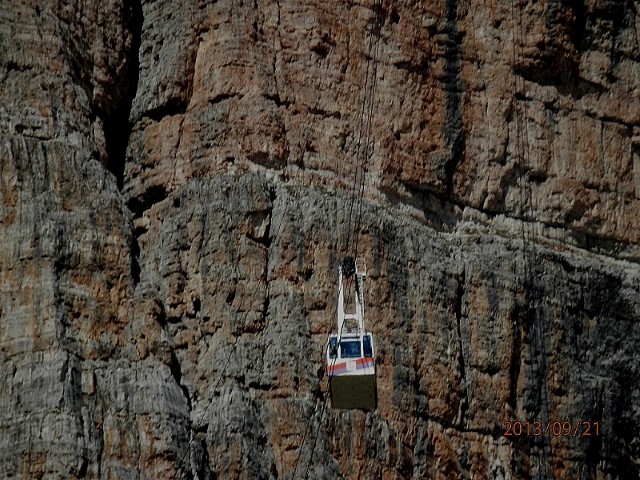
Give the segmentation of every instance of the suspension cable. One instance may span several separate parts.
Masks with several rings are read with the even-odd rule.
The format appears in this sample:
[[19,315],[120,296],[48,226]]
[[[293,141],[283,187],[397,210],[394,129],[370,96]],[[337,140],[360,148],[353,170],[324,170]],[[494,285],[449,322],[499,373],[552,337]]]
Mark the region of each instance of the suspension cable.
[[[376,80],[378,47],[382,23],[380,17],[380,11],[383,0],[376,0],[374,7],[374,12],[376,16],[376,21],[373,32],[376,38],[374,45],[371,33],[369,37],[369,41],[363,100],[359,115],[358,136],[356,147],[356,167],[353,188],[348,217],[347,242],[347,251],[350,251],[352,217],[354,208],[354,203],[357,196],[360,204],[362,199],[367,168],[367,157],[369,152],[371,123],[373,112],[373,100],[370,100],[367,113],[367,91],[370,90],[370,98],[374,96]],[[310,458],[306,468],[304,479],[308,478],[309,470],[313,457],[327,402],[325,391],[325,399],[314,437]],[[231,349],[212,391],[216,393],[225,377],[225,373],[238,344],[237,339]],[[296,461],[293,477],[295,479],[302,450],[311,426],[310,420],[308,421]],[[373,77],[372,81],[373,87],[369,86],[369,76],[372,47],[375,45]],[[194,438],[193,431],[188,444],[178,464],[182,465],[186,456],[190,451]],[[277,238],[280,234],[288,206],[286,202],[282,219],[276,233],[273,238]],[[208,405],[213,401],[213,395],[203,409],[198,423],[203,419],[207,411]],[[362,161],[360,161],[363,132],[366,140]],[[359,230],[361,219],[362,208],[359,204],[357,225]],[[255,289],[251,301],[252,305],[257,296],[258,289]],[[289,163],[287,162],[282,170],[284,176]],[[250,311],[246,310],[244,318],[246,319]],[[360,194],[356,195],[359,183]],[[336,362],[337,356],[333,361],[333,367]],[[363,178],[358,182],[359,174]],[[264,281],[268,284],[268,279]]]
[[[374,110],[374,100],[377,83],[377,71],[380,39],[383,22],[382,15],[382,8],[383,0],[376,0],[373,7],[374,15],[374,24],[369,36],[367,60],[362,105],[359,117],[358,137],[356,151],[356,162],[353,187],[348,217],[346,249],[347,256],[354,250],[353,259],[357,258],[359,233],[362,220],[364,190],[368,168],[370,150],[373,143],[371,139],[372,121]],[[312,462],[327,402],[325,393],[325,399],[314,437],[309,460],[305,471],[304,480],[307,480]],[[351,245],[351,230],[355,203],[357,198],[357,202],[354,246]],[[328,386],[331,394],[331,372],[337,361],[337,354],[333,360],[328,372],[329,379]],[[339,348],[344,328],[344,324],[342,324],[336,343]],[[349,303],[348,286],[353,279],[346,277],[347,294],[345,300]],[[369,79],[370,65],[373,58],[373,63],[371,83]],[[361,148],[364,135],[364,149]],[[295,471],[293,479],[295,480]]]
[[[374,28],[369,35],[363,98],[359,109],[358,134],[356,144],[356,165],[353,182],[352,193],[348,211],[348,219],[346,245],[347,256],[351,249],[351,227],[354,220],[354,205],[358,198],[357,225],[358,230],[361,222],[362,206],[361,206],[367,167],[367,159],[370,143],[371,120],[373,113],[373,97],[377,80],[377,61],[379,41],[382,26],[381,13],[382,0],[376,0],[374,7],[375,21]],[[330,372],[337,362],[337,355],[332,361],[327,373],[329,378],[328,390],[323,393],[324,400],[311,449],[310,457],[303,478],[307,479],[315,450],[327,403],[327,393],[331,393]],[[311,429],[311,418],[307,423],[295,464],[292,480],[296,477],[304,445]],[[373,77],[370,84],[369,80],[372,56],[374,58]],[[352,278],[347,277],[345,281],[348,301],[348,286]],[[338,334],[337,345],[339,345],[344,324]],[[329,345],[323,348],[323,356],[325,358]],[[365,141],[363,154],[363,136]]]
[[[374,109],[374,100],[377,83],[377,68],[379,48],[382,25],[382,8],[383,0],[376,0],[373,7],[374,17],[374,24],[369,33],[366,60],[365,80],[359,118],[355,157],[355,170],[350,204],[348,214],[346,248],[347,255],[357,250],[358,232],[361,224],[362,208],[362,201],[368,166],[368,158],[370,153],[372,121]],[[354,245],[351,244],[352,238],[352,227],[354,220],[357,226],[353,227],[355,239]],[[354,219],[354,206],[356,210]],[[373,59],[373,66],[370,65]]]
[[[516,50],[518,41],[521,45],[524,38],[522,22],[522,12],[518,9],[518,18],[516,19],[514,0],[511,0],[511,12],[514,25],[513,67],[514,71],[514,104],[516,124],[516,156],[522,160],[519,167],[520,175],[520,194],[522,209],[522,236],[524,255],[524,288],[525,294],[527,330],[532,334],[529,343],[529,354],[533,362],[546,373],[546,350],[541,332],[539,305],[540,297],[538,281],[538,268],[535,249],[534,228],[533,222],[529,229],[525,223],[534,221],[533,195],[531,187],[525,176],[526,169],[532,169],[530,158],[528,123],[525,103],[522,111],[525,140],[521,142],[522,128],[520,124],[520,115],[518,107],[518,86],[516,68],[517,55]],[[547,443],[545,439],[541,438],[538,474],[540,478],[547,478],[549,465],[547,455]],[[548,390],[541,385],[538,392],[543,422],[548,416]],[[534,356],[539,349],[540,355],[539,360],[534,360]],[[522,79],[522,89],[525,93],[525,80]],[[519,54],[523,55],[522,48]]]
[[367,114],[366,130],[365,135],[366,140],[362,163],[362,170],[358,196],[358,211],[355,232],[354,258],[358,257],[359,237],[362,221],[364,193],[367,173],[368,173],[369,160],[375,149],[375,143],[372,139],[372,132],[373,118],[375,103],[375,94],[377,86],[377,74],[381,32],[383,23],[381,8],[382,8],[382,0],[379,0],[374,7],[375,15],[373,53],[373,69],[371,87],[369,98],[370,98],[369,106]]
[[[353,188],[348,217],[347,242],[347,252],[351,247],[351,227],[355,201],[358,197],[357,226],[358,230],[361,224],[362,206],[362,200],[367,169],[367,163],[371,142],[370,136],[373,111],[373,97],[377,80],[377,59],[382,22],[380,16],[382,0],[376,0],[374,11],[376,18],[373,31],[373,35],[369,34],[369,41],[363,101],[359,116],[358,135],[356,146],[356,167]],[[310,457],[305,472],[304,479],[308,478],[309,471],[327,403],[325,391],[325,398],[314,437]],[[238,344],[237,339],[231,349],[218,379],[213,389],[214,394],[224,379],[224,375]],[[295,479],[303,447],[311,427],[312,422],[308,421],[296,461],[293,477]],[[374,60],[372,86],[369,86],[369,74],[372,49]],[[191,435],[188,445],[178,465],[183,463],[186,456],[190,451],[194,436]],[[278,230],[273,238],[277,238],[284,222],[284,218],[288,204],[286,204],[283,219],[280,223]],[[362,139],[364,133],[366,141],[363,154],[362,152]],[[201,422],[208,408],[203,408],[200,420]],[[256,299],[258,288],[252,297],[251,304]],[[282,171],[284,175],[289,164],[287,163]],[[337,356],[333,361],[332,367],[336,365]],[[367,109],[367,97],[371,98]],[[249,309],[245,314],[245,320],[249,313]],[[338,342],[343,332],[340,332]],[[211,403],[213,397],[207,402]],[[357,181],[360,174],[361,180]],[[358,236],[356,233],[356,244]]]

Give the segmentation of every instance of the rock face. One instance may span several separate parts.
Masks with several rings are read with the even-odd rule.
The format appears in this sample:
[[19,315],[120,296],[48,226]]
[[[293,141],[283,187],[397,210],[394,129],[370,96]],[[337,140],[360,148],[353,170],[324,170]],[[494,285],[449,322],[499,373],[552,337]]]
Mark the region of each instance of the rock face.
[[[468,479],[631,479],[640,477],[640,88],[640,2],[585,1],[434,2],[208,1],[43,2],[8,0],[0,6],[0,478]],[[372,412],[331,410],[323,362],[326,337],[335,324],[337,266],[346,254],[356,252],[367,261],[366,320],[377,346],[378,408]]]

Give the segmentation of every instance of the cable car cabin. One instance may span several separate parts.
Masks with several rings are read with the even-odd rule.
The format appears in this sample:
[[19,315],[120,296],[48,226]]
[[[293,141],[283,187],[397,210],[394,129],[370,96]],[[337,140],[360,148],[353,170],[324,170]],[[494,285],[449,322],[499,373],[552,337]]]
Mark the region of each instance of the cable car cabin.
[[[372,333],[364,331],[363,282],[366,271],[360,261],[356,264],[348,257],[340,268],[339,277],[339,295],[337,313],[338,333],[330,334],[327,345],[326,359],[330,385],[331,399],[333,408],[346,409],[374,409],[376,405],[376,390],[375,353]],[[355,290],[355,299],[356,307],[354,313],[346,313],[344,307],[344,297],[343,278],[349,271],[352,276],[355,270],[356,275]]]
[[374,409],[376,405],[376,386],[374,354],[372,336],[369,332],[363,335],[343,335],[340,339],[337,334],[330,335],[327,353],[327,358],[332,406],[341,409]]

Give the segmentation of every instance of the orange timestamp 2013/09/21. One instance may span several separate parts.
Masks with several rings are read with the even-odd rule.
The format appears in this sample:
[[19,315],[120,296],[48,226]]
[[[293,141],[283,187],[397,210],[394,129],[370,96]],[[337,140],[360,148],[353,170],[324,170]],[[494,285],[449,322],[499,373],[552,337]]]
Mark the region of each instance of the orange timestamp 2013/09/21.
[[523,421],[506,421],[502,424],[504,429],[503,436],[532,436],[536,437],[547,436],[553,436],[557,437],[562,436],[584,437],[600,435],[600,422],[596,421],[572,421],[567,420],[563,421]]

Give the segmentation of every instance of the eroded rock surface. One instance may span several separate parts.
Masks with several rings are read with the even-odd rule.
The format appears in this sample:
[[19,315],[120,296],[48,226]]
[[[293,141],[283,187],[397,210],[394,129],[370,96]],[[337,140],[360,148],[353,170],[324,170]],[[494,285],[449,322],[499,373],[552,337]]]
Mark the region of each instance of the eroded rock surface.
[[[640,227],[640,5],[637,1],[391,2],[196,1],[130,1],[122,2],[4,2],[0,7],[0,372],[0,475],[4,478],[347,478],[626,479],[640,476],[640,355]],[[355,241],[367,262],[366,319],[378,346],[378,408],[372,412],[331,410],[323,364],[325,339],[334,326],[337,266]],[[571,435],[505,435],[505,422],[573,422]],[[579,421],[599,422],[587,436],[572,434]]]

